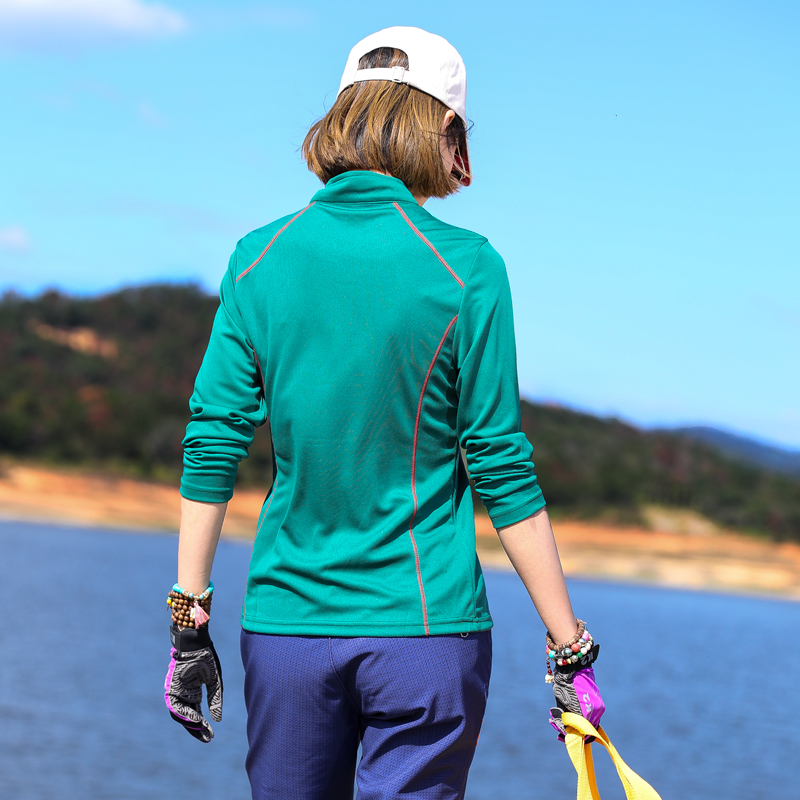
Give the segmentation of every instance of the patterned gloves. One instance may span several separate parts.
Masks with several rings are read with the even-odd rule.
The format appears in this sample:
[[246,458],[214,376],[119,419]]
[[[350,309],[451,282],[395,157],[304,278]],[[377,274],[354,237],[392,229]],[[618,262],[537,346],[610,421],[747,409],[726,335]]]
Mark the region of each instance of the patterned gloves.
[[550,724],[556,730],[559,740],[565,741],[566,730],[561,719],[561,713],[567,711],[581,715],[591,722],[596,728],[605,710],[605,706],[596,683],[592,664],[597,658],[599,651],[599,645],[595,644],[588,653],[575,664],[564,666],[556,665],[553,677],[553,690],[557,706],[550,709]]
[[193,736],[203,742],[210,742],[214,735],[211,726],[201,713],[202,689],[204,683],[207,688],[207,699],[212,719],[218,722],[222,719],[222,706],[223,688],[221,667],[206,625],[198,629],[188,628],[182,630],[174,624],[170,628],[172,645],[171,660],[165,681],[165,702],[173,719],[181,724]]

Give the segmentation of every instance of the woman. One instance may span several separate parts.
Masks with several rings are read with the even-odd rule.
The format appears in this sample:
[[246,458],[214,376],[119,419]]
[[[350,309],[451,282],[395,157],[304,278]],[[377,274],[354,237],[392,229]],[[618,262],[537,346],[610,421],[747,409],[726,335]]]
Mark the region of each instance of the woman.
[[484,237],[440,222],[421,208],[429,196],[444,197],[471,183],[465,120],[466,80],[462,59],[446,40],[415,28],[391,28],[367,37],[351,51],[335,104],[305,137],[303,156],[325,185],[306,206],[248,235],[238,243],[221,286],[221,303],[193,396],[185,444],[178,578],[171,594],[173,657],[165,689],[171,715],[203,742],[214,735],[200,711],[202,682],[207,684],[211,717],[221,719],[222,678],[207,626],[212,561],[239,461],[246,456],[255,428],[271,420],[274,482],[260,515],[243,608],[241,642],[248,716],[248,770],[254,798],[351,798],[359,741],[363,745],[357,780],[361,798],[462,798],[484,712],[491,664],[491,621],[475,545],[473,506],[461,448],[478,492],[551,637],[558,705],[598,719],[603,710],[589,667],[598,651],[573,612],[531,457],[532,449],[521,430],[511,301],[504,263]]

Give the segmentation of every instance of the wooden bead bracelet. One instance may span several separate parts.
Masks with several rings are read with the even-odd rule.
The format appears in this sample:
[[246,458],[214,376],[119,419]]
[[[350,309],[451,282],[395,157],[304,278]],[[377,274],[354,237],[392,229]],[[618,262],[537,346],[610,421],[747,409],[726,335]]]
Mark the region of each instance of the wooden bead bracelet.
[[570,641],[557,645],[556,645],[549,632],[546,633],[546,643],[549,650],[558,652],[571,647],[581,639],[585,631],[585,622],[577,618],[577,631]]
[[172,621],[176,626],[198,628],[208,624],[211,606],[213,587],[212,583],[205,592],[197,596],[183,589],[176,583],[168,594],[167,605],[172,609]]

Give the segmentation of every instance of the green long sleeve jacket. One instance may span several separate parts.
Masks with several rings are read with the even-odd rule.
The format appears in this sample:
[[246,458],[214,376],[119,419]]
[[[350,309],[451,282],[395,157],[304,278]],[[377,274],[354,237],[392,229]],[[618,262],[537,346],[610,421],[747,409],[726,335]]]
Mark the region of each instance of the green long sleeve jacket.
[[545,506],[531,460],[532,449],[521,429],[511,297],[504,262],[483,236],[441,222],[419,206],[401,180],[371,172],[352,171],[331,179],[307,207],[250,233],[237,244],[221,286],[221,302],[190,403],[191,417],[184,442],[183,496],[196,501],[223,502],[231,498],[239,461],[246,456],[256,428],[269,419],[274,453],[273,484],[261,510],[249,571],[242,620],[245,630],[267,633],[337,636],[412,636],[485,630],[492,624],[476,549],[472,498],[461,452],[495,527],[518,522]]

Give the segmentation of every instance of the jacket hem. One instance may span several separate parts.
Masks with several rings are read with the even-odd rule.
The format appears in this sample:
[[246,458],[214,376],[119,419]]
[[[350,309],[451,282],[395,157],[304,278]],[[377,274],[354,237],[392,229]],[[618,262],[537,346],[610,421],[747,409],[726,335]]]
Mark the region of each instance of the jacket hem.
[[[417,637],[426,635],[425,626],[421,623],[366,623],[362,622],[344,623],[326,623],[321,621],[304,623],[286,622],[271,620],[256,620],[244,614],[241,624],[245,631],[257,633],[305,636],[346,637]],[[477,632],[490,629],[493,625],[491,617],[487,616],[477,620],[451,620],[440,622],[428,621],[428,635]]]

